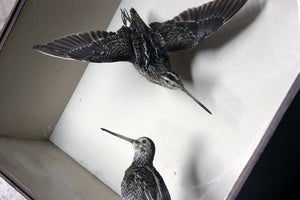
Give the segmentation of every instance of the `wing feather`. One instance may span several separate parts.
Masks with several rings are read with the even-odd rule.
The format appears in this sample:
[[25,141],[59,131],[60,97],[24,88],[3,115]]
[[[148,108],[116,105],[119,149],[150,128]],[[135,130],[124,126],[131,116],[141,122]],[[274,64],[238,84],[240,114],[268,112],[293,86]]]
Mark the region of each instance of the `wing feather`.
[[161,35],[165,42],[165,49],[169,52],[180,50],[184,50],[189,49],[194,47],[202,40],[208,37],[208,36],[219,28],[238,12],[241,7],[248,1],[246,0],[215,0],[197,7],[188,9],[172,19],[162,23],[156,22],[150,24],[150,27],[155,31]]
[[37,45],[33,47],[35,49],[43,53],[62,58],[80,60],[80,61],[97,62],[104,62],[127,61],[131,61],[134,54],[131,46],[130,33],[128,28],[124,26],[116,32],[96,31],[87,32],[69,35],[55,40],[44,45]]

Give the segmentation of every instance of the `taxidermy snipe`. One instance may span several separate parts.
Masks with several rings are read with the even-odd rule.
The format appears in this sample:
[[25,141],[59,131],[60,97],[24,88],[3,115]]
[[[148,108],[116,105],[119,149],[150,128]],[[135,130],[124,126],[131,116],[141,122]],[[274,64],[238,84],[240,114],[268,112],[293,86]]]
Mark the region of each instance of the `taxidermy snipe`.
[[[39,51],[57,57],[97,63],[107,62],[126,61],[133,63],[138,72],[145,77],[151,82],[171,89],[180,89],[188,95],[204,109],[210,114],[212,113],[185,88],[179,75],[171,70],[168,53],[183,50],[187,50],[197,46],[199,42],[205,39],[225,23],[238,12],[241,7],[248,1],[246,0],[215,0],[197,7],[188,9],[172,19],[164,22],[154,22],[147,26],[137,13],[135,9],[130,8],[130,16],[126,10],[121,10],[121,14],[124,25],[116,32],[94,31],[69,35],[53,41],[44,45],[37,45],[33,47]],[[126,25],[129,21],[129,26]]]
[[125,174],[121,186],[122,200],[171,200],[171,198],[167,188],[161,176],[158,171],[154,168],[153,163],[154,156],[155,152],[155,146],[152,140],[146,137],[142,137],[135,140],[113,132],[103,128],[100,129],[107,132],[113,135],[123,139],[133,144],[134,150],[134,156],[133,161],[129,168],[125,172]]

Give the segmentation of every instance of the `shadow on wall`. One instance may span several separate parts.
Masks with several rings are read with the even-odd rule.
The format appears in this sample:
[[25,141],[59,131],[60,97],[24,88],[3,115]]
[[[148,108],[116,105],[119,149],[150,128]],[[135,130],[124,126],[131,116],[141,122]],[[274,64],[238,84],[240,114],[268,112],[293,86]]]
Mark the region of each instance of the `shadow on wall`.
[[[199,158],[206,154],[205,149],[205,141],[198,137],[198,136],[203,135],[200,133],[195,133],[194,137],[190,139],[190,148],[186,152],[186,158],[184,164],[184,170],[181,182],[183,189],[184,193],[180,195],[185,198],[187,197],[191,200],[197,200],[201,198],[203,198],[203,195],[207,192],[207,188],[215,181],[209,180],[201,180],[201,177],[206,177],[206,175],[204,174],[200,174],[199,172],[203,172],[203,170],[201,170],[201,163]],[[217,166],[221,163],[215,163],[216,167]]]
[[202,147],[198,139],[193,139],[195,140],[191,140],[191,148],[187,152],[185,165],[186,169],[183,175],[184,179],[182,181],[185,193],[184,196],[189,196],[189,198],[194,199],[198,199],[201,195],[202,191],[201,190],[201,180],[199,179],[200,175],[198,174],[200,166],[199,165],[199,157],[203,152],[200,148]]
[[[180,195],[184,198],[192,200],[206,199],[208,196],[213,197],[211,187],[214,187],[214,184],[218,183],[218,182],[223,175],[227,173],[226,170],[219,173],[214,174],[214,176],[210,176],[213,174],[207,172],[201,168],[205,167],[206,163],[203,164],[199,161],[206,155],[207,157],[205,137],[200,137],[204,133],[199,132],[194,134],[190,139],[189,147],[185,152],[186,157],[183,163],[183,168],[184,170],[182,176],[181,184],[184,192]],[[219,154],[220,159],[216,159],[213,167],[221,166],[225,163],[222,163],[223,155]],[[216,199],[220,197],[216,197],[212,199]],[[210,172],[215,170],[212,169]],[[218,192],[215,193],[218,194]]]

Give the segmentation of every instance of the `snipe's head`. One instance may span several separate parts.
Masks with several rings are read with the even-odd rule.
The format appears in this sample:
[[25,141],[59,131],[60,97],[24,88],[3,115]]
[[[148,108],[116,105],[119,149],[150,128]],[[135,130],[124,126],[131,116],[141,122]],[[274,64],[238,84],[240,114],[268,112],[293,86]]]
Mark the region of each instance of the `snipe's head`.
[[155,150],[155,146],[153,142],[150,138],[146,137],[141,137],[137,139],[132,139],[119,134],[108,130],[103,128],[101,128],[102,130],[107,132],[115,136],[125,140],[131,143],[133,143],[132,144],[134,148],[134,157],[133,162],[137,164],[152,164],[153,158],[154,160]]
[[184,85],[181,80],[180,76],[175,73],[171,71],[164,71],[160,73],[160,85],[161,85],[168,88],[173,89],[179,89],[186,93],[189,96],[199,105],[206,111],[210,114],[212,114],[204,105],[189,92],[184,86]]
[[181,77],[175,73],[171,71],[164,71],[160,73],[160,81],[161,85],[170,89],[180,89],[184,88],[184,86],[181,80]]
[[154,158],[155,152],[155,146],[153,142],[150,138],[146,137],[141,137],[136,140],[135,139],[133,143],[134,149],[134,161],[139,162],[152,162]]

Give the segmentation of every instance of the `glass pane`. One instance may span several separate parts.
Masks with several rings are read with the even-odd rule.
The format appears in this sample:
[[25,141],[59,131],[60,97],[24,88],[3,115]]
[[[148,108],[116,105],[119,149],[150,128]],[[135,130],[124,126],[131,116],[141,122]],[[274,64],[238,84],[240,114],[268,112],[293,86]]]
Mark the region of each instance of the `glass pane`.
[[0,199],[3,200],[25,200],[25,198],[16,190],[1,177],[0,178]]
[[16,0],[1,0],[0,3],[0,32],[3,27],[11,12],[15,4]]

